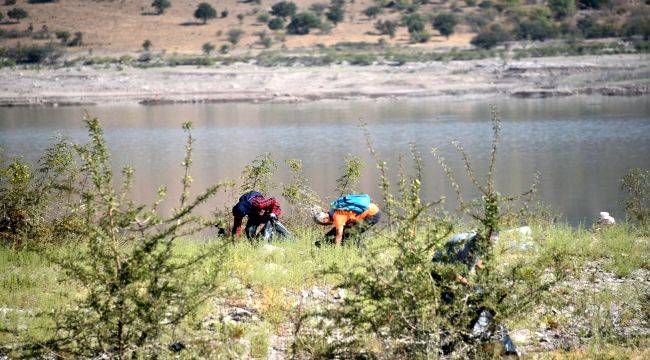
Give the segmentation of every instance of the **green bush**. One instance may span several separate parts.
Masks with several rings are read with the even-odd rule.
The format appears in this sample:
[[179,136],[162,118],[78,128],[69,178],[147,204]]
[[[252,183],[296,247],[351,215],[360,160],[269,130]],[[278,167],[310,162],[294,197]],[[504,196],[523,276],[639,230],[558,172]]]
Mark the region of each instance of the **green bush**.
[[287,33],[295,35],[304,35],[309,34],[310,30],[314,28],[318,28],[321,26],[321,22],[319,18],[314,14],[310,12],[303,12],[296,14],[292,17],[291,21],[287,27]]
[[493,7],[494,5],[494,3],[490,0],[485,0],[478,4],[479,8],[484,9],[488,9]]
[[18,7],[12,9],[7,12],[7,16],[12,19],[16,20],[16,22],[18,22],[22,19],[27,18],[29,15],[27,11],[22,8]]
[[227,33],[227,38],[230,43],[234,45],[235,45],[239,42],[241,38],[245,33],[242,29],[236,28],[232,28],[234,29],[230,29]]
[[373,6],[366,8],[364,11],[364,13],[368,18],[373,19],[383,12],[383,9],[377,6]]
[[207,23],[207,20],[216,18],[217,14],[216,10],[208,3],[204,2],[201,2],[197,7],[194,13],[194,17],[203,21],[204,24]]
[[441,35],[447,38],[453,34],[455,26],[458,24],[458,19],[454,14],[450,13],[440,13],[433,18],[432,24],[435,29],[438,30]]
[[60,30],[55,33],[56,38],[60,40],[62,45],[66,45],[71,35],[68,31],[67,31]]
[[493,24],[487,29],[480,32],[469,41],[472,45],[482,49],[490,49],[506,41],[510,40],[510,34],[505,31],[499,24]]
[[389,35],[392,39],[395,35],[398,24],[396,21],[386,20],[378,20],[374,25],[375,28],[380,34],[385,35]]
[[202,50],[205,55],[210,55],[213,50],[214,52],[215,47],[212,43],[208,42],[207,42],[202,45]]
[[15,5],[16,4],[16,0],[4,0],[4,5],[7,6]]
[[421,30],[423,31],[416,32],[412,32],[409,34],[409,38],[412,43],[425,43],[429,41],[431,37],[431,34],[426,30]]
[[67,227],[74,223],[75,217],[63,215],[59,213],[60,204],[57,200],[65,196],[77,178],[76,164],[70,146],[65,139],[59,139],[57,143],[47,149],[41,158],[37,169],[31,169],[29,164],[19,157],[13,158],[9,162],[0,154],[0,245],[16,247],[38,243],[72,241],[74,237],[68,237]]
[[271,17],[269,13],[263,13],[257,16],[257,22],[264,24],[267,24],[269,21]]
[[643,14],[636,14],[630,17],[623,27],[623,34],[628,37],[638,36],[642,36],[644,40],[650,39],[650,19],[647,13]]
[[643,225],[650,223],[650,171],[637,168],[633,168],[628,171],[620,181],[621,190],[627,195],[623,202],[628,220],[635,221]]
[[425,31],[425,20],[422,15],[415,13],[417,14],[410,14],[402,16],[402,25],[407,27],[409,33],[419,33]]
[[578,7],[582,9],[599,9],[608,4],[609,4],[610,0],[577,0]]
[[345,12],[343,6],[331,6],[326,13],[326,18],[330,21],[335,25],[344,20],[344,16]]
[[63,53],[61,49],[51,44],[41,45],[22,45],[18,44],[18,45],[11,47],[0,48],[0,58],[3,58],[11,60],[18,64],[37,64],[52,63],[57,59],[62,56]]
[[291,17],[296,14],[297,8],[296,4],[291,1],[281,1],[271,6],[271,14],[275,16],[284,18]]
[[67,46],[73,47],[74,46],[82,46],[83,44],[83,33],[81,32],[75,32],[74,36],[67,44]]
[[[368,140],[370,150],[379,170],[383,212],[390,221],[383,227],[392,231],[375,231],[373,244],[368,244],[359,251],[360,260],[351,264],[350,269],[333,266],[326,273],[340,276],[341,280],[337,287],[346,290],[340,301],[322,306],[304,316],[300,321],[294,350],[299,358],[426,358],[442,356],[446,358],[492,358],[498,354],[486,339],[469,335],[478,313],[487,309],[495,316],[489,325],[493,335],[499,323],[522,317],[551,286],[562,278],[562,269],[554,269],[542,277],[549,267],[543,265],[548,259],[522,257],[511,259],[505,263],[499,262],[495,241],[510,198],[500,195],[494,187],[496,156],[500,124],[497,117],[494,123],[494,139],[485,182],[478,180],[461,145],[456,143],[474,186],[481,196],[471,201],[463,201],[454,175],[444,159],[439,159],[454,188],[458,188],[460,206],[458,216],[469,213],[476,221],[477,233],[475,255],[480,257],[484,265],[470,271],[465,265],[448,261],[431,261],[444,252],[446,239],[456,230],[455,220],[440,208],[440,202],[427,202],[422,198],[423,176],[422,157],[414,145],[411,150],[413,170],[408,172],[400,161],[396,185],[389,181],[388,166]],[[457,282],[460,274],[466,277],[467,286]]]
[[285,22],[283,18],[279,17],[275,17],[268,22],[268,25],[269,29],[274,30],[278,30],[283,28]]
[[171,3],[170,0],[154,0],[151,5],[153,7],[156,9],[158,15],[159,15],[163,14],[165,10],[171,7]]
[[532,20],[524,20],[518,24],[516,31],[516,37],[521,40],[525,40],[542,41],[553,38],[557,36],[557,30],[551,21],[544,19],[534,19]]
[[[89,132],[89,144],[73,146],[80,161],[80,179],[88,179],[87,183],[81,182],[73,188],[74,197],[69,202],[70,212],[81,214],[82,220],[76,230],[83,241],[79,252],[50,257],[61,268],[63,276],[80,287],[79,296],[73,298],[73,306],[55,313],[56,327],[51,333],[52,338],[43,351],[64,352],[75,358],[105,356],[116,358],[158,357],[169,350],[160,341],[213,294],[217,287],[215,276],[220,268],[220,254],[225,250],[224,245],[209,247],[199,253],[177,258],[173,253],[176,240],[183,236],[216,224],[216,220],[203,219],[192,214],[196,207],[204,203],[227,185],[223,183],[212,185],[193,199],[189,199],[191,155],[194,139],[191,134],[191,124],[187,123],[182,126],[188,135],[185,158],[183,164],[182,191],[178,208],[169,216],[160,216],[155,208],[163,200],[166,190],[160,187],[155,203],[150,207],[134,203],[129,196],[133,182],[133,169],[127,166],[123,168],[121,185],[116,185],[110,161],[110,154],[98,120],[86,118],[85,122]],[[198,266],[209,270],[201,274],[196,273]]]
[[576,23],[576,27],[581,33],[584,37],[589,39],[611,37],[616,35],[616,32],[612,25],[600,25],[594,17],[590,16],[586,16],[579,19]]
[[548,5],[554,15],[556,19],[563,19],[570,16],[574,15],[576,11],[576,7],[575,0],[549,0]]

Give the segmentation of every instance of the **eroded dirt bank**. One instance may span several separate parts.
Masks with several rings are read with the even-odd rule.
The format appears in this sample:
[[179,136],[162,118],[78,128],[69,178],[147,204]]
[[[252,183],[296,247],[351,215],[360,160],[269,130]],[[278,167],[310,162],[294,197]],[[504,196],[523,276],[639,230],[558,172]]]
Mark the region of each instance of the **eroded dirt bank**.
[[436,96],[441,95],[475,96],[500,94],[517,97],[543,97],[585,94],[620,95],[648,95],[650,88],[650,55],[612,55],[607,56],[557,57],[516,60],[489,59],[485,60],[419,63],[411,63],[400,66],[386,65],[359,66],[341,65],[318,67],[261,67],[251,64],[239,64],[215,67],[168,67],[147,69],[131,68],[107,68],[81,67],[31,70],[5,68],[0,70],[0,106],[130,103],[150,104],[184,102],[288,102],[330,99]]

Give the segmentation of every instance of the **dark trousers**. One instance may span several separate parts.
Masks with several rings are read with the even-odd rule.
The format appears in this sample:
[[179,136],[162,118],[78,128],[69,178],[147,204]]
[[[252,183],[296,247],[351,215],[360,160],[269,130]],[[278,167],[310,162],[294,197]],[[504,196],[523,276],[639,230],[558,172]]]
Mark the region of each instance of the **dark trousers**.
[[272,237],[275,232],[282,237],[291,237],[292,235],[286,228],[283,224],[278,221],[267,216],[249,216],[245,227],[245,231],[246,235],[249,239],[254,239],[257,235],[257,231],[260,225],[264,224],[261,234],[263,235],[263,239],[268,241]]

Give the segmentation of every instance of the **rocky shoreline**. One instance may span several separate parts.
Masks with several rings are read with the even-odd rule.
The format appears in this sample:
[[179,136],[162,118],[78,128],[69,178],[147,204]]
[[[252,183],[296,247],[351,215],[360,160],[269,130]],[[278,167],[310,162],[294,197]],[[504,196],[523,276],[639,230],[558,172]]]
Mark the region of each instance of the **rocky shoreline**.
[[117,67],[113,65],[100,67],[84,66],[79,67],[35,69],[5,68],[0,71],[0,106],[46,106],[126,104],[154,105],[184,103],[254,103],[273,102],[278,103],[332,100],[451,96],[477,97],[482,96],[508,96],[516,98],[539,98],[580,95],[641,96],[650,93],[650,55],[622,55],[538,58],[519,60],[490,59],[463,61],[412,63],[399,66],[380,64],[365,66],[341,65],[310,67],[301,66],[285,67],[263,67],[252,64],[238,64],[214,67],[179,66],[146,69]]

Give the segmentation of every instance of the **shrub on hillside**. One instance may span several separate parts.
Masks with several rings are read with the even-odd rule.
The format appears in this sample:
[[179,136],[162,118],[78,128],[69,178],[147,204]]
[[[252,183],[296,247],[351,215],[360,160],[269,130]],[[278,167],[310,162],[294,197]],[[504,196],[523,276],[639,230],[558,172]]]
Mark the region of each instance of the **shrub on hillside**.
[[67,44],[67,46],[73,47],[76,46],[82,46],[83,44],[83,33],[81,32],[75,32],[74,36]]
[[20,22],[20,20],[28,17],[29,15],[27,11],[22,8],[18,7],[14,8],[13,8],[7,12],[7,16],[10,18],[15,20],[16,22]]
[[556,19],[563,19],[570,16],[574,15],[576,11],[576,7],[575,0],[548,0],[548,6],[553,13]]
[[650,39],[650,18],[647,13],[643,13],[639,14],[636,14],[630,17],[623,27],[623,34],[628,37],[639,36],[643,37],[646,41]]
[[576,22],[576,26],[582,35],[584,37],[588,39],[602,38],[611,37],[616,35],[616,31],[612,25],[608,24],[600,24],[594,17],[590,16],[586,16],[581,18]]
[[214,52],[215,47],[212,43],[208,42],[207,42],[202,45],[202,52],[206,55],[210,55],[213,50]]
[[256,19],[258,23],[265,24],[267,24],[271,18],[270,14],[268,13],[261,13],[263,14],[259,14]]
[[490,49],[502,43],[510,40],[510,34],[506,31],[498,24],[492,24],[490,27],[480,32],[475,36],[471,39],[470,43],[475,46],[482,49]]
[[455,26],[458,24],[458,19],[454,14],[450,13],[444,13],[444,12],[435,16],[432,22],[433,27],[438,30],[441,35],[447,38],[453,34]]
[[158,15],[159,15],[163,14],[165,10],[171,7],[171,2],[168,0],[154,0],[151,5],[151,6],[155,8]]
[[208,3],[204,2],[201,2],[197,7],[194,13],[194,17],[203,21],[204,25],[208,21],[206,20],[216,18],[217,14],[216,10]]
[[268,25],[269,29],[274,30],[278,30],[283,28],[285,22],[283,18],[279,17],[275,17],[268,22]]
[[69,39],[71,35],[70,32],[62,30],[59,30],[55,32],[55,34],[56,38],[60,40],[62,45],[67,45],[68,39]]
[[364,13],[368,18],[373,19],[383,12],[382,8],[381,8],[378,6],[373,6],[366,8],[364,11]]
[[27,2],[31,4],[35,4],[50,3],[58,2],[58,0],[28,0]]
[[344,20],[344,16],[345,12],[343,6],[335,5],[333,5],[329,7],[329,8],[325,15],[327,16],[325,17],[335,25]]
[[425,21],[424,17],[420,14],[410,14],[402,16],[402,25],[407,27],[408,32],[412,34],[413,33],[417,33],[421,32],[425,30]]
[[310,30],[321,26],[321,22],[319,18],[314,14],[310,12],[302,12],[297,14],[292,17],[291,21],[287,27],[287,33],[295,35],[302,35],[309,34]]
[[4,5],[6,6],[10,6],[15,5],[17,1],[15,0],[4,0]]
[[578,7],[582,9],[599,9],[608,4],[609,4],[610,0],[577,0]]
[[11,47],[0,48],[0,58],[3,58],[11,60],[18,64],[28,64],[51,63],[60,57],[63,53],[61,49],[51,44],[41,45],[22,45],[18,44],[18,45]]
[[389,35],[392,39],[395,35],[398,24],[396,21],[386,20],[378,20],[374,25],[375,28],[380,34],[385,35]]
[[281,1],[271,6],[271,14],[275,16],[284,18],[291,17],[296,14],[297,8],[296,4],[291,1]]
[[234,29],[230,29],[227,33],[227,38],[230,43],[234,45],[235,45],[239,42],[241,38],[245,33],[242,29],[236,28],[232,28]]
[[521,40],[543,41],[547,39],[555,38],[557,35],[557,30],[551,21],[544,19],[533,19],[531,20],[524,20],[517,25],[516,32],[516,37]]

